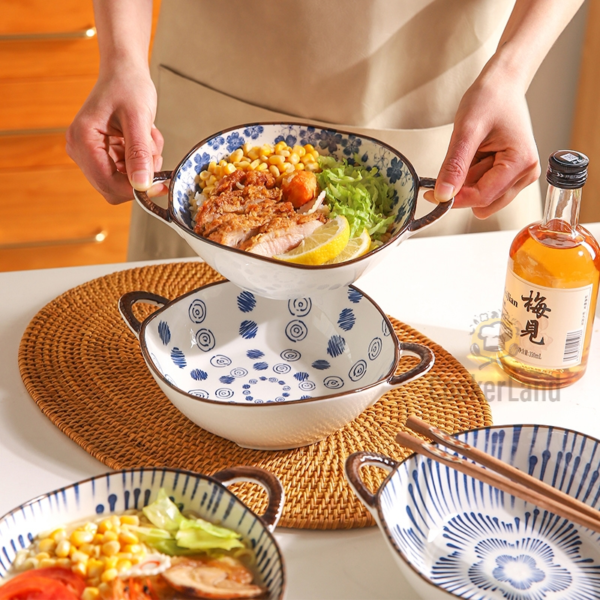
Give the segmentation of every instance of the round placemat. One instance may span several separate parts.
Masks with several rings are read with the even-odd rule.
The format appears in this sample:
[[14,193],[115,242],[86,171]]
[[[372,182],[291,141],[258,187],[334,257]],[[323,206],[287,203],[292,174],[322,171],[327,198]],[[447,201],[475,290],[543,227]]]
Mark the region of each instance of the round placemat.
[[[389,393],[344,428],[315,445],[287,451],[259,451],[242,448],[195,425],[174,407],[156,384],[144,362],[138,342],[120,316],[117,304],[122,293],[139,290],[149,291],[171,299],[223,277],[202,262],[176,262],[120,271],[73,288],[46,305],[32,320],[22,338],[19,353],[19,368],[26,388],[41,410],[57,427],[97,459],[113,469],[160,466],[192,470],[209,475],[229,466],[250,465],[265,468],[280,478],[285,490],[286,502],[280,526],[315,529],[347,529],[375,524],[372,518],[350,489],[344,477],[344,461],[350,453],[362,450],[379,452],[399,460],[411,454],[393,439],[411,413],[450,433],[492,424],[490,410],[482,392],[466,369],[441,347],[407,325],[391,319],[399,340],[426,344],[436,355],[435,367],[425,376]],[[238,484],[234,492],[259,515],[266,506],[265,494],[254,484]],[[365,468],[364,481],[376,490],[387,473],[374,468]],[[140,319],[155,309],[147,305],[135,305]],[[407,356],[400,363],[404,371],[415,359]]]

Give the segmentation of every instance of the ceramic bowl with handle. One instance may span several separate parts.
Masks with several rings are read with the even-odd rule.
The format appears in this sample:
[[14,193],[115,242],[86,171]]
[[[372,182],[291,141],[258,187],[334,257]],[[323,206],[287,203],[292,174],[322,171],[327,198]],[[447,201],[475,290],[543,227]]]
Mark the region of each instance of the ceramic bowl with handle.
[[[379,454],[358,451],[346,460],[346,476],[352,488],[377,521],[396,560],[410,584],[426,600],[457,598],[476,600],[566,600],[600,598],[600,535],[431,460],[420,455],[413,455],[400,463]],[[600,499],[600,441],[577,432],[555,427],[531,425],[485,427],[453,436],[513,466],[593,507],[598,507]],[[368,490],[361,479],[360,469],[364,465],[374,465],[392,471],[375,494]]]
[[[291,122],[287,123],[258,123],[243,125],[219,132],[202,141],[190,150],[173,171],[155,173],[154,182],[170,180],[167,208],[163,208],[150,199],[146,193],[134,191],[135,198],[142,208],[171,227],[213,268],[240,287],[260,296],[276,299],[286,299],[310,296],[351,284],[377,264],[402,241],[443,217],[451,209],[452,201],[438,205],[427,215],[419,219],[414,219],[419,189],[433,187],[436,180],[419,177],[407,158],[387,144],[367,136]],[[190,209],[190,201],[201,189],[197,182],[198,175],[212,161],[219,162],[245,143],[253,145],[274,144],[283,140],[290,145],[311,143],[322,155],[332,155],[339,159],[352,158],[358,153],[362,165],[377,168],[392,186],[395,194],[392,213],[395,217],[391,238],[380,247],[358,258],[340,264],[313,266],[292,264],[223,245],[195,234]]]
[[[258,581],[267,591],[266,598],[277,600],[283,598],[286,581],[285,568],[282,554],[272,533],[283,511],[284,495],[282,485],[274,475],[260,468],[240,466],[224,470],[210,476],[182,470],[163,468],[150,468],[116,471],[87,479],[37,497],[14,509],[0,519],[0,585],[20,549],[26,548],[40,532],[52,531],[63,526],[133,509],[141,509],[155,500],[162,487],[183,511],[190,510],[200,517],[236,531],[256,556],[255,571]],[[261,516],[257,515],[226,488],[232,483],[244,481],[257,483],[265,489],[269,498],[266,512]]]
[[[281,301],[259,297],[228,282],[219,282],[195,290],[172,301],[143,291],[126,293],[118,303],[122,316],[139,340],[141,351],[152,375],[161,389],[176,407],[198,426],[243,446],[258,449],[286,449],[314,443],[346,425],[388,391],[425,374],[434,365],[433,353],[423,345],[399,342],[387,317],[371,299],[355,287],[340,288],[326,295]],[[164,306],[140,323],[133,313],[133,307],[138,301]],[[403,354],[419,357],[420,364],[398,375],[394,374]]]

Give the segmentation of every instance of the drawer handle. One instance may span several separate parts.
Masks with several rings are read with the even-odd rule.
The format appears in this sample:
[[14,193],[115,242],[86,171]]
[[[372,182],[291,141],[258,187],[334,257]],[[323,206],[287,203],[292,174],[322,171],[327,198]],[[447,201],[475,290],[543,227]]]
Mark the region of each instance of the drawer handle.
[[96,36],[97,32],[96,27],[90,27],[83,30],[70,32],[31,33],[17,34],[4,34],[0,35],[0,42],[5,41],[41,41],[54,40],[83,39],[90,39]]
[[107,238],[107,231],[102,230],[92,236],[77,238],[71,238],[59,240],[55,240],[37,241],[16,243],[0,244],[0,250],[12,250],[30,248],[35,248],[81,244],[96,244],[101,243]]

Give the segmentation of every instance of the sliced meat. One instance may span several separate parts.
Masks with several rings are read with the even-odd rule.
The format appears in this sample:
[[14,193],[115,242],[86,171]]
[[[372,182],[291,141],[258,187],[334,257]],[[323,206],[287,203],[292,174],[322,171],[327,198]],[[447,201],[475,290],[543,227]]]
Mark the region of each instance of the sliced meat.
[[[263,594],[265,590],[257,585],[252,584],[252,575],[238,560],[221,558],[208,561],[192,560],[183,560],[163,573],[163,577],[171,587],[180,592],[188,594],[195,598],[218,599],[231,599],[254,598]],[[231,561],[237,563],[232,565]]]
[[305,238],[309,236],[324,223],[325,219],[322,215],[314,213],[309,215],[294,215],[294,217],[276,217],[261,227],[256,235],[240,245],[240,248],[259,255],[270,257],[286,253],[300,244]]

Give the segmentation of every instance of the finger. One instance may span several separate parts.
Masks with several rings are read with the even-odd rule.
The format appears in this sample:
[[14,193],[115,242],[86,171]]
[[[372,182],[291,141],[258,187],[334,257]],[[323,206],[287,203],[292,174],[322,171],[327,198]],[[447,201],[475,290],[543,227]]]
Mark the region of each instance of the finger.
[[452,135],[447,153],[439,173],[437,179],[434,191],[436,201],[441,202],[448,201],[458,193],[464,184],[467,174],[480,142],[476,129],[457,125],[454,130]]
[[519,193],[525,188],[533,183],[537,178],[532,179],[530,176],[526,175],[518,181],[504,194],[499,198],[487,206],[483,207],[473,207],[472,210],[475,217],[479,219],[485,219],[510,204]]
[[145,118],[138,113],[124,115],[122,121],[125,146],[125,155],[126,171],[131,185],[135,190],[145,191],[152,185],[153,173],[153,150],[154,142],[151,134],[152,126],[152,121],[149,117]]
[[92,186],[111,204],[119,204],[131,200],[133,196],[131,188],[126,176],[118,172],[116,165],[109,153],[109,145],[107,136],[92,125],[82,123],[81,127],[71,128],[67,131],[67,140],[66,149],[68,154],[78,165]]
[[465,185],[455,200],[455,207],[485,208],[506,195],[512,187],[521,184],[521,180],[525,180],[527,185],[539,178],[539,165],[536,157],[527,157],[520,155],[513,151],[509,150],[496,153],[492,167],[483,173],[479,179],[472,185]]

